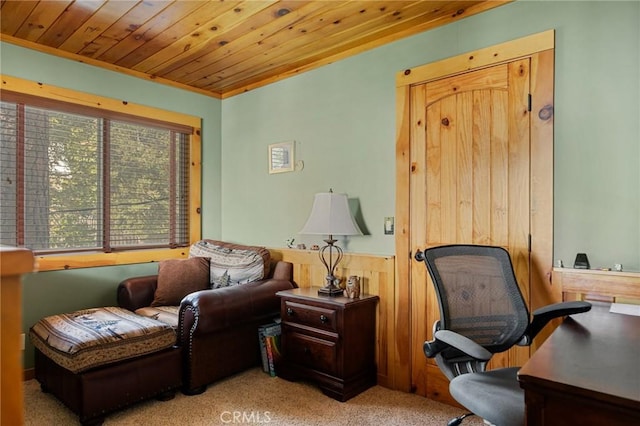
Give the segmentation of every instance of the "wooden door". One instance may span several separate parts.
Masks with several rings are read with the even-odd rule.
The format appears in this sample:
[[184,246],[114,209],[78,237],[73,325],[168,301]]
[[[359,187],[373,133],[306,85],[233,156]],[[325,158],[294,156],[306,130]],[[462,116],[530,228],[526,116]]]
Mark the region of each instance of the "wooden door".
[[[413,128],[411,139],[411,161],[413,166],[410,180],[411,202],[410,211],[412,252],[430,247],[458,243],[497,245],[509,250],[523,295],[529,302],[529,191],[530,137],[529,120],[530,60],[527,58],[414,86],[411,90]],[[447,399],[448,383],[433,361],[425,358],[420,342],[432,339],[432,325],[440,316],[434,290],[423,263],[413,262],[411,266],[412,334],[412,380],[418,393],[437,399]],[[523,364],[528,359],[529,349],[519,347],[493,357],[491,368]]]

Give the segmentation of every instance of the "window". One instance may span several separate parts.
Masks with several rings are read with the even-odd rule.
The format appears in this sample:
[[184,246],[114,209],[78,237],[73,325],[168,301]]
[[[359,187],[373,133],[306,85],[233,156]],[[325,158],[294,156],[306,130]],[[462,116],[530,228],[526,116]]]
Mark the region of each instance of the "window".
[[191,140],[195,130],[190,126],[111,111],[4,91],[0,109],[0,244],[31,248],[36,254],[100,251],[107,253],[135,249],[187,247],[193,234],[192,211]]

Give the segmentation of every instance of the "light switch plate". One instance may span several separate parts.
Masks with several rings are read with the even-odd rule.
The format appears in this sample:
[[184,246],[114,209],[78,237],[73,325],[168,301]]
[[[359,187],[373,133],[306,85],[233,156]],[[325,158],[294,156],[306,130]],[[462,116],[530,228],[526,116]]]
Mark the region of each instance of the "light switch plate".
[[394,217],[385,217],[384,220],[384,234],[387,235],[393,235],[394,233]]

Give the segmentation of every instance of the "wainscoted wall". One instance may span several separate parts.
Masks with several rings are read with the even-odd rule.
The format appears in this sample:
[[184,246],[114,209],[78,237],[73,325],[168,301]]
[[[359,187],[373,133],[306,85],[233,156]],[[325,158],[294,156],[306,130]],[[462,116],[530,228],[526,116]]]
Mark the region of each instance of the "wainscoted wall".
[[554,268],[552,276],[553,284],[561,289],[563,296],[563,300],[594,300],[598,301],[635,304],[640,304],[640,272],[617,271],[563,268]]
[[[360,277],[362,292],[380,296],[377,315],[377,334],[376,357],[378,380],[379,385],[395,389],[394,383],[398,369],[396,358],[395,335],[395,256],[386,256],[345,253],[343,259],[336,269],[335,275],[342,279],[342,286],[351,274]],[[273,259],[287,261],[294,264],[294,280],[299,287],[319,287],[324,285],[326,273],[326,269],[319,259],[317,251],[275,248],[270,250]]]

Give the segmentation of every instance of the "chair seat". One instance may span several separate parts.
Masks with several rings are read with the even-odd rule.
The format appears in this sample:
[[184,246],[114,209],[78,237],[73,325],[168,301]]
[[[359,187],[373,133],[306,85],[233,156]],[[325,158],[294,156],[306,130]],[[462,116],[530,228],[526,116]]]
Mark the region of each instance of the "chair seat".
[[518,367],[511,367],[477,373],[462,374],[451,380],[449,388],[451,395],[461,404],[472,412],[493,424],[501,426],[513,426],[524,425],[525,408],[524,393],[520,387],[517,378]]

